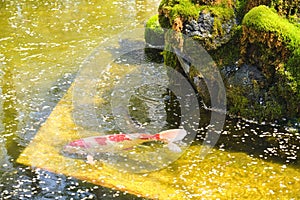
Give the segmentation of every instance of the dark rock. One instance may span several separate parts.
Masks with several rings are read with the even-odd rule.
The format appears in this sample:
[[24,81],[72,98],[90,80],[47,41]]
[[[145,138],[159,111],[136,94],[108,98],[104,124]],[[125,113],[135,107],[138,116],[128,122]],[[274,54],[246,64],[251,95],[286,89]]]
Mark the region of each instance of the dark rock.
[[203,27],[205,29],[209,32],[211,32],[214,24],[214,19],[213,15],[212,17],[210,13],[206,13],[206,14],[202,12],[201,14],[200,12],[200,15],[198,19],[199,26]]
[[[265,103],[270,99],[267,95],[267,80],[265,76],[264,76],[262,72],[257,66],[249,65],[245,64],[239,67],[235,65],[231,66],[224,67],[221,71],[224,75],[224,77],[227,83],[228,90],[229,90],[236,90],[238,88],[242,89],[239,91],[245,91],[242,93],[234,93],[235,98],[234,99],[234,104],[241,103],[241,98],[245,98],[249,101],[246,107],[248,106],[250,107],[254,105],[258,105],[265,106]],[[228,95],[229,93],[233,94],[229,91],[228,91]],[[230,97],[232,100],[232,96]]]
[[184,25],[184,33],[188,36],[199,36],[204,37],[208,35],[208,34],[212,32],[214,21],[214,17],[211,16],[210,13],[205,13],[207,14],[201,13],[198,19],[198,21],[194,20],[189,21],[189,22]]
[[[207,49],[208,50],[215,49],[229,41],[231,37],[230,33],[232,29],[235,25],[236,23],[235,19],[223,20],[222,22],[222,26],[221,28],[219,27],[220,30],[215,31],[217,30],[213,27],[215,26],[216,16],[215,16],[209,12],[203,12],[203,11],[199,13],[198,21],[194,20],[193,20],[186,22],[183,26],[183,33],[190,37],[198,36],[197,37],[199,38],[196,39],[200,40]],[[209,40],[205,39],[209,37]],[[219,17],[218,20],[220,20]]]
[[222,75],[226,78],[228,78],[239,69],[238,66],[234,65],[230,65],[232,66],[226,66],[221,69],[221,71]]
[[232,66],[226,69],[228,70],[229,69],[231,74],[232,75],[228,77],[228,82],[231,84],[238,86],[252,86],[254,81],[261,83],[265,82],[266,80],[263,74],[256,66],[242,65],[242,66],[238,68],[237,66]]
[[188,34],[190,35],[187,35],[192,37],[195,36],[202,36],[203,34],[199,31],[195,31]]
[[191,25],[190,24],[186,24],[184,27],[184,31],[189,32],[187,31],[191,32],[193,29]]

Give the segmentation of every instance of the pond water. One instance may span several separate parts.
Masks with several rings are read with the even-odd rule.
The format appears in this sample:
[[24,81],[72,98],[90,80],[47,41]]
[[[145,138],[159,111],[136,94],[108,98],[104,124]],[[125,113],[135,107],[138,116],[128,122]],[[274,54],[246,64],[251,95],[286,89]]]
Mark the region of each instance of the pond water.
[[[53,173],[40,169],[35,169],[16,163],[16,159],[29,144],[56,105],[66,92],[75,79],[82,63],[100,44],[108,38],[126,30],[144,27],[144,23],[151,15],[156,14],[159,0],[135,1],[131,0],[105,1],[80,0],[74,1],[0,1],[1,28],[0,37],[0,148],[0,199],[143,199],[139,197],[115,190],[98,186],[63,175]],[[180,101],[169,91],[164,87],[167,83],[167,73],[162,64],[149,61],[143,51],[133,51],[116,59],[101,75],[102,80],[110,80],[97,83],[96,103],[92,105],[97,108],[95,115],[99,119],[96,126],[84,116],[77,118],[77,124],[93,131],[103,131],[108,133],[119,132],[118,124],[127,123],[120,117],[114,116],[107,102],[111,101],[112,92],[107,89],[112,83],[125,81],[121,77],[138,66],[143,65],[137,70],[144,70],[141,76],[150,77],[157,77],[151,82],[146,82],[136,88],[126,105],[129,111],[131,121],[138,127],[155,131],[160,128],[177,128],[180,117]],[[252,121],[227,117],[222,133],[215,150],[208,157],[220,157],[230,155],[234,152],[243,152],[251,158],[259,159],[262,168],[270,166],[264,162],[276,163],[277,169],[273,169],[276,174],[281,167],[291,169],[288,174],[283,173],[276,177],[280,180],[293,179],[299,183],[299,145],[300,135],[298,130],[274,124],[257,123]],[[200,128],[192,147],[199,148],[205,136],[211,113],[201,108],[201,117]],[[241,169],[247,166],[247,170],[252,171],[258,170],[251,160],[237,153],[236,157],[246,160],[240,161],[236,160],[232,162],[237,164],[235,174],[239,174]],[[281,193],[287,187],[282,183],[268,192],[276,194]],[[289,198],[299,198],[299,190],[286,190]],[[216,160],[212,160],[204,165],[219,166]],[[214,185],[207,182],[207,192],[212,192]],[[215,171],[213,179],[222,180],[221,175]],[[126,93],[126,88],[115,88],[120,93]],[[246,181],[247,175],[241,174],[245,177],[240,181]],[[272,180],[263,176],[265,182]],[[124,48],[134,44],[129,42]],[[118,101],[113,103],[117,105],[123,103]]]

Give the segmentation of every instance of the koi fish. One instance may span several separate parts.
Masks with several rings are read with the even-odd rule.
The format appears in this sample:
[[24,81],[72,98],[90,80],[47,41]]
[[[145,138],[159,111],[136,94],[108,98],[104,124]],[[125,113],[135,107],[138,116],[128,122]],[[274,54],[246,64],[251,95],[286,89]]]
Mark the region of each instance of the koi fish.
[[171,129],[155,134],[143,134],[139,133],[129,134],[117,134],[101,136],[94,136],[76,140],[69,143],[63,148],[62,153],[70,155],[77,155],[86,156],[88,164],[94,164],[94,157],[90,154],[95,152],[99,154],[102,153],[115,153],[132,148],[145,142],[152,141],[159,141],[165,143],[169,149],[174,152],[181,152],[181,148],[173,142],[181,141],[188,133],[183,129]]

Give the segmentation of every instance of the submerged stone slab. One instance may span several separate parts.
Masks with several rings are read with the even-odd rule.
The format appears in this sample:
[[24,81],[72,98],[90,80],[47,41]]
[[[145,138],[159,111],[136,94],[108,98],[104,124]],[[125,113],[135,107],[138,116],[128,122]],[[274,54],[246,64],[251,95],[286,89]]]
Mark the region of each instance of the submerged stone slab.
[[300,198],[300,173],[299,169],[276,163],[266,162],[266,161],[251,157],[244,153],[232,152],[221,150],[212,149],[210,153],[203,159],[200,155],[201,145],[193,145],[175,162],[158,171],[147,173],[133,173],[123,172],[114,166],[106,163],[98,162],[94,165],[87,164],[84,160],[74,159],[66,157],[60,154],[62,147],[68,142],[79,138],[78,129],[74,123],[72,117],[72,90],[70,89],[63,99],[60,101],[28,147],[22,153],[16,162],[29,166],[41,168],[56,173],[63,174],[106,187],[128,192],[136,195],[153,199],[191,199],[210,198],[232,199],[236,198],[243,199],[254,197],[258,199],[270,199],[277,198],[281,199]]

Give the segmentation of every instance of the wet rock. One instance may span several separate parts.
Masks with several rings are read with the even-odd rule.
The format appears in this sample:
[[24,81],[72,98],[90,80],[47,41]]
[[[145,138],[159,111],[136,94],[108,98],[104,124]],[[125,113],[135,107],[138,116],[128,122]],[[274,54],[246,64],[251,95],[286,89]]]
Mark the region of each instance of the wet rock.
[[203,34],[199,31],[194,31],[190,33],[189,36],[197,36],[201,35],[204,36],[204,34]]
[[239,69],[238,66],[234,65],[230,65],[232,66],[226,66],[221,69],[221,72],[224,77],[228,79],[229,77]]
[[205,13],[201,12],[198,20],[199,26],[203,27],[205,29],[211,30],[214,24],[214,16],[210,16],[212,15],[209,13]]

